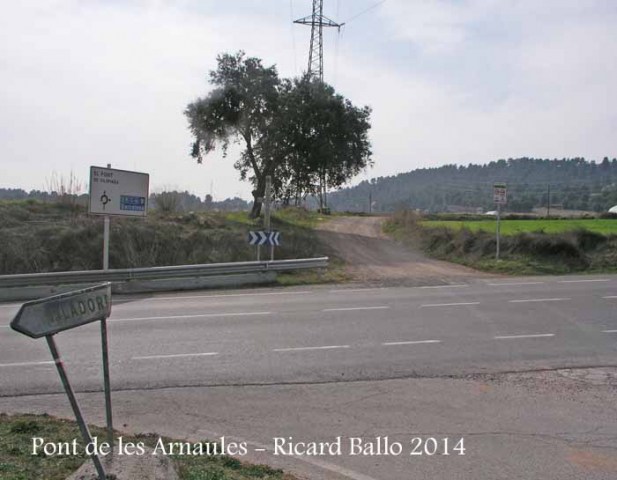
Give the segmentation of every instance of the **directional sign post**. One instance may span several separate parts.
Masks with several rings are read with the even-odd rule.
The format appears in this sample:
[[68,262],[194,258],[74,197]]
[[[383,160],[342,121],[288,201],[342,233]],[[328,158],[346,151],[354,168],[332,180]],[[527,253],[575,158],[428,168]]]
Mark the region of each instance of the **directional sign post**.
[[109,269],[109,242],[110,216],[131,216],[143,217],[147,215],[149,191],[149,175],[144,173],[113,169],[109,163],[106,168],[93,166],[90,167],[89,202],[89,213],[95,215],[104,215],[103,264],[103,270]]
[[[23,304],[11,323],[11,328],[33,338],[45,337],[57,369],[80,429],[84,441],[88,446],[93,443],[92,436],[84,419],[79,405],[69,381],[54,339],[54,335],[62,331],[70,329],[96,321],[101,321],[103,360],[108,440],[113,452],[113,428],[111,412],[111,393],[109,377],[107,342],[106,320],[111,313],[111,283],[106,283],[101,285],[28,302]],[[106,473],[97,453],[93,452],[91,456],[100,480],[106,480]]]
[[500,215],[501,205],[505,205],[507,202],[507,188],[505,183],[495,183],[493,190],[493,199],[497,206],[497,212],[496,235],[496,259],[499,260],[500,256]]

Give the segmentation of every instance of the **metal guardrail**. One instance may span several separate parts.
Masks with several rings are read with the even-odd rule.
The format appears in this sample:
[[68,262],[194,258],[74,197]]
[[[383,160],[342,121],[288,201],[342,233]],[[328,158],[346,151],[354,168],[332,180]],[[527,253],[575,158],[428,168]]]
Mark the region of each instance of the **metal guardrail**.
[[276,271],[286,271],[311,268],[324,268],[328,266],[328,257],[320,257],[318,258],[264,261],[238,262],[142,268],[57,272],[7,275],[0,275],[0,286],[5,288],[14,287],[54,285],[112,281],[149,280],[189,277],[199,277],[216,275],[237,274]]

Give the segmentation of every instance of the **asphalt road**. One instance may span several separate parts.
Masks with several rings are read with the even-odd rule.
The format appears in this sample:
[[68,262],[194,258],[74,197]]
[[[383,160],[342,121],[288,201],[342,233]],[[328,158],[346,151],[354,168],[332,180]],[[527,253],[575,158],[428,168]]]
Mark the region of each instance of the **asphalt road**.
[[[416,377],[460,376],[474,374],[564,367],[617,365],[617,278],[613,276],[594,277],[491,280],[445,286],[410,288],[313,288],[170,295],[116,300],[109,322],[111,371],[115,389],[153,388],[183,386],[308,383]],[[4,304],[0,309],[0,392],[4,395],[61,392],[44,340],[32,340],[6,327],[18,306]],[[97,323],[57,335],[57,342],[78,391],[100,389],[100,337]]]
[[[128,428],[196,438],[222,434],[248,439],[254,448],[253,459],[282,466],[309,478],[335,479],[482,478],[617,479],[617,425],[615,384],[606,385],[601,373],[617,366],[617,276],[598,276],[471,279],[466,283],[425,287],[359,288],[348,286],[172,294],[115,299],[109,324],[112,385],[119,419]],[[0,305],[0,398],[0,411],[50,411],[70,415],[61,387],[44,340],[32,340],[7,328],[19,305]],[[285,435],[308,441],[355,435],[365,438],[386,435],[407,445],[413,435],[468,438],[468,456],[423,457],[409,464],[409,456],[274,457],[271,453],[274,436]],[[57,341],[76,391],[97,392],[101,389],[100,340],[97,324],[57,335]],[[100,394],[82,395],[85,410],[101,422]],[[577,372],[594,372],[595,377]]]

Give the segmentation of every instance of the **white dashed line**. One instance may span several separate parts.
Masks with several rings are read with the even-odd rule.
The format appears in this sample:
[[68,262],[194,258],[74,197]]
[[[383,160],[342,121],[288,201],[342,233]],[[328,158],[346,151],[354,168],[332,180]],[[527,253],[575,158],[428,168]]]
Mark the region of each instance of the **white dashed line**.
[[273,313],[271,312],[242,312],[240,313],[229,313],[207,314],[184,315],[170,316],[148,317],[124,318],[113,318],[109,320],[112,322],[120,322],[141,321],[154,320],[177,319],[204,318],[223,317],[245,316],[249,316],[268,315]]
[[33,366],[50,365],[54,365],[55,361],[43,361],[41,362],[28,362],[18,363],[0,364],[0,367],[5,367],[24,366]]
[[425,289],[431,289],[450,288],[460,288],[469,287],[469,285],[467,284],[454,284],[450,285],[446,285],[426,286],[422,286],[418,288]]
[[554,334],[530,334],[526,335],[519,335],[499,336],[495,336],[494,339],[517,339],[532,338],[553,337],[556,335]]
[[462,303],[453,303],[433,304],[424,304],[419,307],[433,307],[452,306],[458,306],[473,305],[477,305],[481,303],[479,302],[466,302]]
[[385,287],[374,287],[376,288],[372,288],[350,289],[333,289],[328,291],[331,293],[338,293],[357,292],[380,291],[383,291],[388,289]]
[[322,312],[326,312],[347,311],[371,310],[379,310],[388,309],[391,307],[389,306],[372,306],[368,307],[353,307],[337,308],[323,309]]
[[546,282],[515,282],[509,283],[505,282],[507,283],[489,283],[486,285],[491,286],[516,286],[535,285],[543,284]]
[[298,291],[294,292],[276,292],[254,293],[225,294],[203,295],[179,296],[174,296],[154,297],[148,298],[145,300],[180,300],[196,298],[213,298],[236,297],[268,296],[293,295],[298,295],[309,294],[314,293],[311,291]]
[[571,300],[571,298],[541,298],[539,299],[525,299],[513,300],[509,300],[509,303],[522,303],[541,302],[551,302],[562,301]]
[[608,282],[612,280],[608,279],[585,279],[583,280],[564,280],[556,282],[558,283],[583,283],[602,282]]
[[343,349],[351,348],[349,345],[332,345],[330,346],[304,347],[281,348],[277,349],[273,349],[272,351],[277,352],[288,352],[297,351],[320,350]]
[[0,308],[17,308],[21,306],[21,304],[3,304],[5,305],[0,305]]
[[176,358],[195,357],[214,356],[218,355],[218,352],[207,352],[203,353],[196,353],[178,354],[162,355],[140,356],[132,357],[132,360],[142,360],[155,359]]
[[605,297],[601,297],[604,299],[617,299],[617,296],[603,296]]
[[617,333],[617,330],[604,330],[603,333]]
[[386,342],[381,344],[384,346],[394,346],[404,345],[425,344],[430,344],[441,343],[441,341],[439,340],[423,340],[421,341],[410,341],[390,342]]

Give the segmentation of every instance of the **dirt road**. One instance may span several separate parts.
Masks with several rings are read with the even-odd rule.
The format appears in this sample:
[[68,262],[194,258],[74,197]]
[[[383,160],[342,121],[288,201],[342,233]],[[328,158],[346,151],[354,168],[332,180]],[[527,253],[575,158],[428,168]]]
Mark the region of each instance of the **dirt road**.
[[355,281],[383,285],[435,285],[452,283],[485,277],[490,275],[462,266],[428,258],[422,252],[413,250],[394,241],[382,233],[382,225],[386,217],[335,217],[321,225],[318,232],[320,239],[327,246],[328,253],[345,261],[347,274]]

